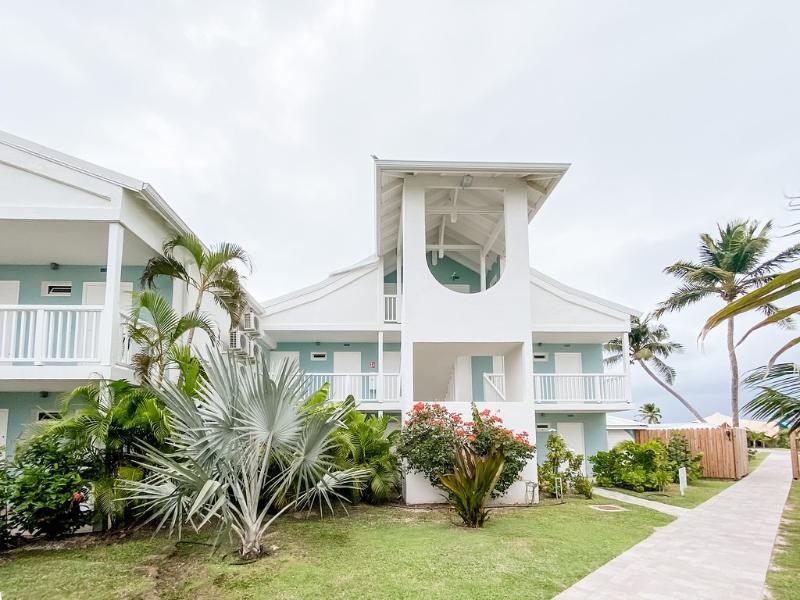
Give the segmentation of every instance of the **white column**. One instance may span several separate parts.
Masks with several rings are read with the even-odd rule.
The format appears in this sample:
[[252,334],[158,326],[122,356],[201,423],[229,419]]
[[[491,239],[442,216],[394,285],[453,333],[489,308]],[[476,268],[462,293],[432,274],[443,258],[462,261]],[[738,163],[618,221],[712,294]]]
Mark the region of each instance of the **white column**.
[[480,255],[480,287],[481,291],[486,291],[486,255],[481,250]]
[[117,360],[118,343],[120,339],[120,288],[124,235],[124,229],[120,223],[110,223],[108,227],[108,239],[106,269],[106,280],[104,306],[99,333],[99,343],[101,364],[110,366]]
[[632,397],[631,392],[630,369],[630,355],[629,332],[623,332],[622,337],[622,346],[623,366],[624,380],[625,398],[627,402],[631,402]]
[[383,403],[385,394],[384,367],[383,355],[384,353],[384,331],[378,331],[377,356],[377,363],[378,373],[376,390],[378,403]]

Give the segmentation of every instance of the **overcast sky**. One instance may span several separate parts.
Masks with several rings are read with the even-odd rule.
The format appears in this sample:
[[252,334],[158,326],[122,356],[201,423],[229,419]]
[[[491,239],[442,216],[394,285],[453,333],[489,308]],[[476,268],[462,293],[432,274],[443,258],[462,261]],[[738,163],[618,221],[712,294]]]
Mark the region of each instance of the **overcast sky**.
[[[796,2],[628,2],[350,2],[313,2],[17,2],[4,5],[0,33],[0,128],[152,183],[185,220],[207,241],[234,240],[248,248],[256,266],[248,287],[261,299],[309,284],[374,252],[372,155],[402,159],[568,162],[573,165],[532,225],[532,265],[568,284],[647,311],[676,286],[660,269],[676,260],[696,256],[697,234],[731,218],[774,218],[779,225],[791,223],[783,193],[800,192],[800,35],[800,4]],[[718,410],[729,413],[728,368],[722,332],[713,333],[702,352],[694,342],[703,320],[719,306],[713,300],[685,313],[664,318],[675,339],[685,344],[688,351],[672,362],[679,372],[677,387],[706,414]],[[656,401],[669,421],[688,417],[679,405],[634,368],[635,402]],[[758,366],[788,335],[774,330],[757,335],[740,349],[742,369]]]

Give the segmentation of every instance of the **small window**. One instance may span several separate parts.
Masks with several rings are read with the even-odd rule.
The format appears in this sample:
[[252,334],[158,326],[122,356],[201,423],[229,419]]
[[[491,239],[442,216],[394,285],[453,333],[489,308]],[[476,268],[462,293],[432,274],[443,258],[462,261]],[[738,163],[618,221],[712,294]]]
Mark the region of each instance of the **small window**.
[[41,287],[41,295],[47,297],[69,297],[72,293],[72,282],[66,281],[68,282],[42,282]]
[[551,429],[550,424],[546,423],[537,423],[536,426],[537,431],[543,432],[547,432]]
[[534,352],[533,355],[533,361],[536,362],[545,362],[548,360],[549,354],[545,352]]
[[328,357],[327,352],[311,352],[310,359],[312,361],[326,361]]
[[54,420],[59,418],[59,413],[55,411],[39,411],[37,415],[37,420],[40,421]]

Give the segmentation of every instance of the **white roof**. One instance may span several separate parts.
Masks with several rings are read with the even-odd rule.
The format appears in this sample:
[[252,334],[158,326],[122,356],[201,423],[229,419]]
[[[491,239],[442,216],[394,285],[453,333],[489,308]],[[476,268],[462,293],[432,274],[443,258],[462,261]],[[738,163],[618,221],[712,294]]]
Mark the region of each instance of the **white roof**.
[[[754,432],[759,432],[771,436],[776,435],[780,428],[778,422],[772,422],[755,420],[741,419],[739,421],[740,426]],[[705,418],[707,422],[718,426],[723,424],[732,425],[732,420],[731,416],[717,412]]]
[[606,416],[607,429],[646,429],[648,428],[647,424],[637,421],[616,416],[610,414]]

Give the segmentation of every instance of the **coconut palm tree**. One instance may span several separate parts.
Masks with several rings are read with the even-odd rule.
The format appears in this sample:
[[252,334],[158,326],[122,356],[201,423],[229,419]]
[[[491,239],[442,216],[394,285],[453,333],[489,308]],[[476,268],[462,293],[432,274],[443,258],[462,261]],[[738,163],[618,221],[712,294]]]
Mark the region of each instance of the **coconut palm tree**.
[[621,338],[615,338],[605,345],[606,356],[605,360],[606,364],[614,365],[627,358],[631,364],[637,364],[655,381],[665,390],[679,401],[701,422],[705,422],[699,412],[684,398],[674,390],[673,385],[676,374],[675,369],[666,364],[665,360],[673,353],[678,353],[684,350],[682,345],[669,339],[669,332],[665,326],[656,322],[651,315],[645,315],[642,319],[632,318],[629,336],[629,357],[623,357],[623,343]]
[[[150,259],[143,272],[141,279],[142,287],[153,288],[157,276],[166,276],[183,281],[186,285],[195,289],[197,293],[194,312],[199,313],[206,293],[210,293],[215,302],[229,315],[232,327],[238,324],[245,304],[245,293],[240,274],[235,268],[237,264],[251,270],[250,256],[239,245],[226,242],[219,243],[207,249],[198,238],[191,234],[179,234],[163,244],[163,254]],[[180,251],[192,258],[194,268],[188,268],[175,252]],[[189,331],[187,342],[191,347],[195,331]]]
[[147,291],[134,294],[134,306],[126,320],[125,325],[129,338],[141,348],[132,357],[134,372],[142,383],[156,387],[161,385],[167,369],[171,366],[181,366],[191,359],[188,345],[180,344],[180,338],[188,332],[190,334],[197,329],[203,330],[213,342],[216,338],[212,321],[206,314],[194,311],[180,317],[166,299],[156,292]]
[[798,365],[791,363],[783,363],[768,367],[761,367],[755,370],[744,379],[744,384],[748,387],[757,391],[756,396],[744,406],[744,411],[757,419],[780,422],[792,432],[800,430],[800,375],[798,375]]
[[128,499],[136,502],[159,529],[167,525],[180,536],[182,527],[187,525],[198,529],[212,522],[219,527],[218,533],[237,539],[241,556],[252,557],[261,554],[261,538],[276,519],[285,511],[315,504],[332,508],[334,499],[345,500],[340,491],[358,485],[366,473],[357,469],[340,470],[335,464],[333,434],[343,426],[342,419],[352,408],[351,400],[324,410],[306,402],[308,381],[294,365],[285,365],[274,377],[270,375],[266,360],[243,366],[227,355],[213,349],[205,358],[206,376],[193,396],[168,381],[157,394],[171,412],[171,451],[165,452],[144,444],[141,462],[148,474],[143,480],[127,482]]
[[661,422],[661,412],[659,407],[654,403],[643,403],[639,409],[639,417],[641,421],[650,424],[656,424]]
[[[718,238],[706,233],[700,234],[699,262],[679,261],[665,268],[664,272],[679,278],[683,283],[670,297],[660,304],[655,314],[659,317],[667,312],[679,310],[714,295],[728,305],[745,294],[768,283],[782,266],[800,256],[800,244],[795,245],[767,260],[763,260],[770,244],[771,220],[759,228],[759,221],[731,221],[723,227],[718,226]],[[731,376],[731,406],[733,426],[739,426],[739,374],[734,337],[734,316],[729,316],[727,320],[727,344]],[[765,303],[758,308],[768,316],[775,314],[779,310],[771,303]]]

